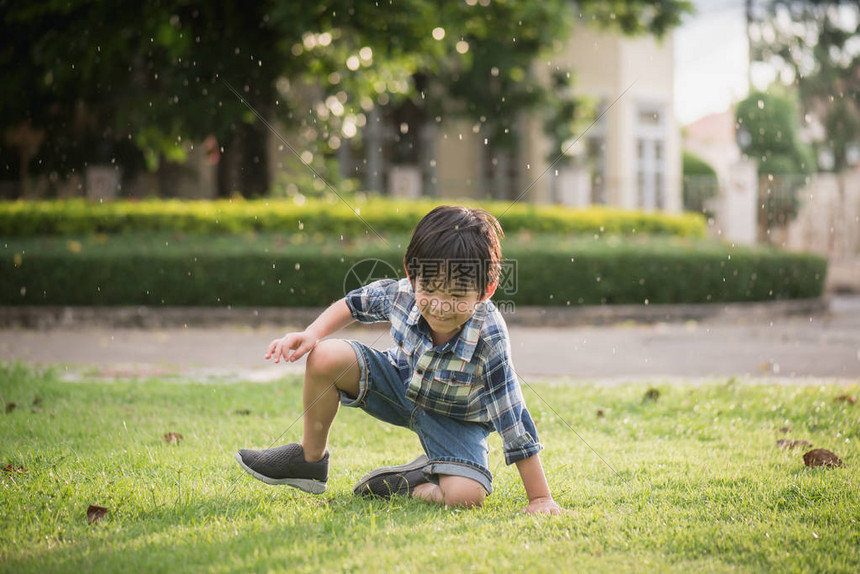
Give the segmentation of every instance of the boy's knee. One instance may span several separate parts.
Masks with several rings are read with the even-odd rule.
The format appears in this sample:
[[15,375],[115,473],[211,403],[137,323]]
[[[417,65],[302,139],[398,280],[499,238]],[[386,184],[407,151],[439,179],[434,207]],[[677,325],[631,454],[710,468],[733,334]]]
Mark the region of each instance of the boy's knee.
[[331,339],[321,341],[308,353],[306,367],[306,382],[308,374],[314,380],[321,383],[329,384],[333,381],[339,389],[345,391],[352,396],[357,396],[359,389],[359,383],[360,371],[354,350],[348,342],[341,340]]
[[319,373],[324,373],[333,369],[338,365],[343,354],[343,349],[340,344],[343,341],[331,340],[324,340],[318,342],[308,354],[307,357],[306,369]]
[[445,505],[449,507],[481,507],[487,494],[483,486],[478,482],[468,478],[455,476],[442,476],[440,479],[440,488],[443,492]]

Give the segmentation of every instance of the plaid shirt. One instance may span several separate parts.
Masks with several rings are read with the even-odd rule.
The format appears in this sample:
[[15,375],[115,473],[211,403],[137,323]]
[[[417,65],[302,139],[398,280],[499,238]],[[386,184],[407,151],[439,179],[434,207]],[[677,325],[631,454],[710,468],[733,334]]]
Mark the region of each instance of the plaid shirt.
[[383,279],[352,291],[344,298],[355,319],[366,323],[389,321],[395,345],[387,351],[389,360],[398,370],[406,389],[406,397],[422,409],[468,422],[491,422],[502,437],[506,462],[510,464],[538,453],[543,447],[538,441],[537,431],[525,404],[517,377],[512,364],[508,331],[500,313],[490,301],[478,305],[475,312],[455,337],[437,347],[433,345],[429,328],[420,314],[412,286],[408,279]]

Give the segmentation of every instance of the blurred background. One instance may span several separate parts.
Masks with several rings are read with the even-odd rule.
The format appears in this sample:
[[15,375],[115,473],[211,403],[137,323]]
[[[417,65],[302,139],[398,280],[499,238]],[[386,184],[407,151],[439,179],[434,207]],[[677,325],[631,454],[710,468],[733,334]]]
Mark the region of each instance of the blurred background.
[[706,215],[711,234],[737,244],[763,243],[824,254],[834,263],[849,262],[845,289],[855,279],[860,242],[860,12],[857,1],[725,0],[542,1],[510,0],[262,2],[167,0],[156,2],[83,1],[33,2],[2,0],[0,61],[4,87],[0,96],[0,199],[86,199],[281,197],[297,201],[329,195],[379,195],[405,199],[447,197],[508,200],[576,207],[600,205],[672,213],[691,210]]

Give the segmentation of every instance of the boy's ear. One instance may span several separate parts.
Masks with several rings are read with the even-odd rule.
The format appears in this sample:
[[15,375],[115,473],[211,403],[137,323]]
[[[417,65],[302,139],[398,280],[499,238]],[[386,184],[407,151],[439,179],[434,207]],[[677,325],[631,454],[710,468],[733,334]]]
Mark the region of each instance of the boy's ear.
[[491,298],[495,292],[498,286],[498,281],[495,281],[487,285],[486,291],[484,295],[480,300],[485,301]]

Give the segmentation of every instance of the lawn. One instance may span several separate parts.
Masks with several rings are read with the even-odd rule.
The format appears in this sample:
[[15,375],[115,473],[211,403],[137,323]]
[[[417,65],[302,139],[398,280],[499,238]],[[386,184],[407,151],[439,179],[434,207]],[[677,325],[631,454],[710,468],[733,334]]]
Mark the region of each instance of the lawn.
[[[557,500],[571,512],[559,517],[535,517],[518,514],[527,501],[514,467],[504,467],[498,436],[490,441],[495,490],[482,509],[452,511],[402,497],[389,502],[355,498],[351,484],[374,466],[406,461],[417,455],[418,441],[407,431],[388,426],[352,409],[342,409],[332,433],[329,489],[320,497],[256,482],[232,461],[235,450],[297,440],[300,436],[300,380],[294,377],[275,383],[175,378],[105,380],[92,376],[71,382],[58,371],[40,373],[20,365],[0,365],[0,396],[6,412],[0,420],[0,552],[0,572],[213,571],[482,571],[806,571],[855,572],[860,561],[860,489],[858,483],[860,407],[835,397],[860,393],[860,383],[784,385],[760,381],[720,380],[704,383],[656,383],[657,400],[642,400],[649,386],[638,383],[611,385],[531,381],[523,390],[547,448],[541,456]],[[783,450],[777,439],[803,439],[838,453],[846,465],[836,469],[806,468],[801,457],[807,448]],[[87,510],[91,504],[109,509],[101,520],[88,525]],[[167,432],[183,435],[176,444],[164,440]]]

